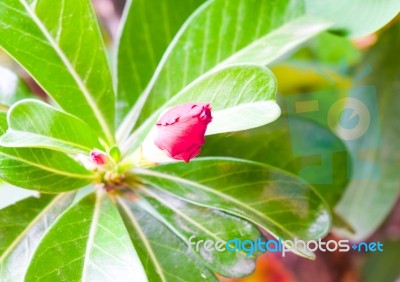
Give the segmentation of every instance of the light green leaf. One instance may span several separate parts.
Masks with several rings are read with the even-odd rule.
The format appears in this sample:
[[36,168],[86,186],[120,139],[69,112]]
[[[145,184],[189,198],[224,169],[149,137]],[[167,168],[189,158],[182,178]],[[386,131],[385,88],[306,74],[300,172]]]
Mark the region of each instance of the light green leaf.
[[[122,148],[124,150],[134,151],[141,143],[152,127],[156,122],[163,110],[176,105],[191,102],[211,102],[213,119],[209,126],[207,134],[213,134],[232,131],[242,130],[260,126],[273,121],[279,117],[280,113],[279,106],[275,103],[276,86],[276,82],[272,73],[267,69],[263,67],[254,65],[236,65],[219,70],[204,76],[187,87],[163,105],[159,104],[159,110],[154,113],[142,126],[136,133],[131,136]],[[237,119],[239,114],[240,120]]]
[[400,152],[399,139],[400,125],[398,117],[398,110],[400,106],[400,89],[398,81],[400,69],[400,58],[397,54],[400,47],[400,25],[396,24],[381,36],[380,41],[367,54],[360,66],[360,72],[367,67],[373,67],[373,73],[361,80],[363,87],[356,87],[350,92],[349,97],[361,101],[355,109],[350,103],[349,110],[356,111],[360,109],[359,105],[364,105],[369,111],[357,112],[360,123],[365,121],[365,118],[369,116],[370,123],[366,127],[367,131],[354,140],[346,140],[353,162],[353,177],[342,199],[337,207],[338,214],[348,221],[355,228],[356,234],[345,234],[353,239],[362,240],[370,236],[382,223],[390,212],[398,197],[400,190],[400,176],[399,172]]
[[44,149],[17,148],[19,149],[0,147],[0,178],[16,186],[48,193],[57,193],[77,189],[82,187],[94,181],[96,176],[86,169],[80,164],[65,154]]
[[77,116],[87,123],[106,138],[109,143],[113,143],[114,109],[114,97],[111,77],[102,39],[93,9],[89,0],[78,1],[70,0],[55,1],[51,0],[23,0],[19,1],[9,0],[0,1],[0,46],[25,68],[57,103],[66,111]]
[[333,209],[345,190],[349,178],[347,164],[351,165],[347,157],[347,150],[343,142],[326,128],[310,120],[283,115],[275,122],[263,127],[247,131],[236,132],[228,136],[222,135],[207,137],[206,142],[202,149],[202,156],[227,156],[251,160],[271,165],[299,176],[313,186]]
[[[258,163],[236,159],[212,158],[194,160],[188,164],[177,163],[162,165],[149,169],[135,169],[131,171],[142,181],[192,203],[221,210],[243,218],[265,229],[275,237],[284,240],[292,240],[296,238],[304,240],[309,240],[321,238],[328,232],[330,225],[330,216],[328,206],[316,192],[308,185],[298,178],[278,169]],[[313,257],[313,255],[304,250],[298,250],[299,254],[309,257]]]
[[122,27],[117,49],[117,57],[115,62],[117,77],[117,124],[121,121],[145,88],[154,72],[163,54],[176,33],[184,22],[190,15],[204,0],[190,0],[180,1],[178,6],[176,0],[165,0],[161,1],[155,0],[129,0],[126,5],[123,18],[121,23]]
[[29,197],[39,197],[39,193],[31,190],[28,190],[17,187],[5,182],[0,182],[0,210],[4,208],[14,204]]
[[121,217],[116,207],[104,192],[96,194],[91,194],[66,211],[52,226],[41,241],[32,259],[25,278],[28,281],[148,281]]
[[[256,227],[245,221],[214,209],[207,208],[198,206],[182,201],[163,192],[149,187],[140,187],[139,191],[150,205],[141,205],[142,208],[169,227],[176,235],[186,242],[193,252],[200,256],[204,262],[211,270],[220,274],[226,277],[243,277],[252,273],[255,269],[255,260],[257,253],[253,254],[244,251],[228,252],[229,251],[219,252],[214,249],[213,251],[207,251],[202,244],[196,247],[196,242],[211,240],[215,242],[220,241],[225,243],[236,238],[242,241],[247,240],[255,241],[262,236]],[[194,245],[189,245],[190,239]],[[190,237],[195,236],[195,238]]]
[[0,280],[6,282],[23,281],[27,269],[31,259],[44,234],[61,213],[71,204],[74,197],[74,193],[62,194],[57,196],[43,195],[38,198],[31,197],[6,208],[0,211]]
[[[45,192],[54,193],[76,189],[85,186],[94,180],[95,176],[72,158],[63,153],[46,149],[32,148],[10,148],[0,147],[0,178],[16,186],[29,189]],[[0,134],[3,134],[7,128],[6,117],[6,113],[0,111]]]
[[206,135],[211,135],[221,133],[240,131],[258,127],[275,121],[279,116],[281,112],[279,107],[275,101],[271,100],[272,101],[261,101],[250,103],[240,104],[236,106],[218,111],[213,112],[213,122],[207,127]]
[[352,37],[359,37],[367,35],[377,30],[386,24],[398,14],[400,10],[400,2],[396,0],[387,0],[383,1],[369,0],[354,0],[350,1],[344,0],[326,0],[322,1],[316,0],[305,0],[306,6],[307,14],[320,17],[323,17],[330,20],[335,24],[333,29],[339,32]]
[[119,199],[120,210],[127,228],[140,258],[143,263],[149,281],[154,282],[198,281],[204,281],[217,282],[218,280],[211,271],[207,269],[193,252],[191,252],[187,245],[168,228],[162,223],[146,212],[138,206],[138,199],[133,202],[124,199]]
[[8,112],[8,124],[9,128],[6,133],[0,139],[0,145],[6,147],[29,147],[53,149],[70,153],[80,153],[87,154],[95,148],[102,148],[95,132],[86,124],[77,118],[54,108],[43,102],[31,100],[22,100],[13,106]]
[[260,38],[220,63],[217,67],[238,63],[256,63],[262,65],[270,65],[283,57],[288,55],[308,40],[316,36],[330,26],[328,22],[320,18],[305,16],[292,20],[275,30]]
[[[167,101],[196,79],[206,73],[225,66],[238,63],[253,63],[263,65],[269,64],[286,55],[308,39],[331,26],[326,21],[315,18],[304,18],[304,7],[302,1],[281,1],[277,3],[269,0],[214,0],[202,5],[185,23],[166,52],[148,86],[119,129],[118,134],[119,139],[124,140],[132,127],[138,119],[138,126],[145,121],[159,106]],[[141,108],[142,111],[139,118],[138,115]]]

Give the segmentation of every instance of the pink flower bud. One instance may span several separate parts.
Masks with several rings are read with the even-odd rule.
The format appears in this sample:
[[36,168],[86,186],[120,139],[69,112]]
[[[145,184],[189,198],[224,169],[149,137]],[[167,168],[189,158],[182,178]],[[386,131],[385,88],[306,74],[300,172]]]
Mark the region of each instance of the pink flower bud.
[[93,162],[94,163],[98,166],[102,166],[106,165],[109,161],[109,158],[107,154],[99,150],[95,149],[90,152],[90,158]]
[[165,113],[156,124],[157,127],[156,136],[154,140],[155,145],[162,150],[165,150],[170,157],[177,160],[182,160],[188,162],[200,153],[201,147],[205,142],[205,133],[208,125],[212,120],[210,103],[191,103],[177,106],[172,108]]

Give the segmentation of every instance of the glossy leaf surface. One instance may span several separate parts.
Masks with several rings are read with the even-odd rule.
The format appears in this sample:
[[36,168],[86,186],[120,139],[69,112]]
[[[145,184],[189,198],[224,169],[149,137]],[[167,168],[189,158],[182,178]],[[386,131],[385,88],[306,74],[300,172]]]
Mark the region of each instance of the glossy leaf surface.
[[[324,236],[330,226],[330,220],[329,209],[323,200],[315,193],[313,189],[301,180],[285,172],[257,163],[236,159],[212,158],[195,160],[188,164],[179,163],[167,164],[150,169],[135,169],[133,172],[139,175],[143,182],[153,185],[158,188],[193,203],[218,209],[246,219],[264,228],[274,236],[286,240],[296,238],[307,240],[315,239]],[[303,255],[311,256],[313,255],[303,252]]]
[[227,156],[251,160],[271,165],[299,176],[315,187],[321,195],[333,209],[335,205],[340,199],[351,176],[346,168],[352,164],[348,160],[347,151],[343,142],[326,128],[312,121],[284,115],[273,123],[259,128],[227,135],[220,135],[207,137],[206,143],[202,150],[202,156]]
[[[345,35],[353,37],[359,37],[367,35],[377,30],[383,26],[396,16],[400,11],[400,2],[395,0],[378,1],[372,0],[355,0],[351,1],[341,0],[327,0],[323,1],[313,0],[305,0],[307,13],[313,15],[325,18],[331,20],[334,25],[333,30]],[[355,20],[355,15],[357,16],[357,20]]]
[[116,78],[118,91],[117,100],[117,120],[121,122],[125,115],[134,104],[139,96],[145,88],[152,76],[163,54],[176,33],[184,22],[197,7],[205,1],[203,0],[190,0],[180,1],[178,6],[176,0],[129,0],[126,5],[123,19],[122,28],[117,48],[117,55],[115,64],[117,74]]
[[8,131],[0,138],[0,145],[7,147],[21,147],[44,148],[73,153],[80,153],[87,154],[95,148],[102,148],[95,132],[86,124],[77,118],[56,109],[43,102],[31,100],[22,100],[11,108],[8,113]]
[[31,197],[6,208],[0,211],[0,281],[22,281],[24,277],[33,255],[43,236],[58,217],[72,203],[74,196],[73,192],[68,194],[61,194],[57,196],[43,195],[38,198]]
[[[214,242],[222,241],[224,249],[226,243],[230,240],[238,239],[242,241],[247,240],[254,241],[262,236],[256,227],[245,221],[214,209],[198,206],[185,202],[153,188],[141,187],[142,195],[146,195],[145,198],[148,203],[147,205],[142,205],[147,211],[166,225],[176,233],[176,235],[189,244],[191,240],[190,248],[203,259],[204,263],[213,271],[227,277],[240,277],[247,276],[255,270],[255,261],[258,254],[244,251],[238,251],[228,252],[228,250],[221,252],[215,250],[215,244],[212,251],[207,250],[200,240],[206,241],[210,240]],[[231,244],[232,249],[235,244]]]
[[11,0],[5,0],[0,3],[0,47],[5,50],[25,68],[63,109],[81,118],[106,138],[111,143],[113,139],[114,113],[114,97],[110,73],[101,36],[94,12],[89,0],[80,1],[68,0],[59,1],[47,0],[30,1],[26,0],[17,1]]
[[[29,189],[45,192],[56,193],[76,189],[86,185],[93,181],[95,177],[91,172],[87,170],[79,163],[70,157],[62,153],[45,149],[31,148],[10,148],[0,147],[0,178],[16,186]],[[6,115],[4,112],[0,114],[0,133],[4,133],[7,128]]]
[[44,236],[33,257],[26,275],[26,281],[61,281],[65,280],[72,281],[148,281],[146,277],[141,264],[117,209],[106,194],[90,194],[66,211]]
[[[203,281],[217,282],[218,280],[212,272],[206,268],[194,253],[190,251],[186,243],[162,223],[139,207],[136,202],[120,199],[119,202],[121,213],[135,247],[140,258],[150,282],[174,282],[178,280],[189,281]],[[160,240],[160,234],[162,234],[162,240]]]
[[267,69],[263,67],[254,65],[238,65],[225,68],[203,77],[184,89],[173,98],[161,106],[135,134],[131,136],[123,150],[133,150],[138,147],[164,110],[173,106],[185,103],[194,102],[206,102],[211,104],[213,119],[207,130],[208,134],[213,134],[247,129],[263,125],[273,121],[280,116],[280,110],[275,101],[276,87],[276,82],[272,73]]
[[265,65],[274,61],[293,50],[307,39],[330,27],[325,20],[315,18],[311,19],[303,18],[304,8],[302,1],[281,1],[277,3],[267,0],[237,0],[233,1],[221,0],[207,1],[187,20],[167,50],[147,88],[120,128],[118,134],[119,138],[123,140],[137,120],[138,110],[142,109],[138,124],[144,122],[162,104],[173,97],[197,78],[208,72],[228,65],[240,63],[251,63]]

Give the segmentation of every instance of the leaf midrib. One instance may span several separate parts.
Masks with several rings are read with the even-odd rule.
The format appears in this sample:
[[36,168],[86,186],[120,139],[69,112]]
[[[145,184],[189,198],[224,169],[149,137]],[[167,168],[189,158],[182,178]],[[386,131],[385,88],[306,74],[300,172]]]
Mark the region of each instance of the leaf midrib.
[[[50,140],[68,145],[72,147],[81,149],[85,151],[85,152],[89,152],[94,148],[90,148],[80,144],[67,141],[63,139],[56,138],[52,136],[36,133],[25,131],[17,130],[10,128],[11,129],[7,130],[6,134],[10,134],[14,133],[19,134],[23,134],[32,135],[36,137],[40,137],[44,139],[50,139]],[[4,146],[4,147],[8,147],[10,145],[5,146],[5,145],[6,144],[1,141],[1,137],[0,140],[0,145]],[[47,146],[47,148],[52,148],[52,146]],[[61,148],[57,146],[57,148],[64,149],[62,148]],[[17,146],[12,146],[15,147],[19,147]],[[46,148],[45,146],[42,147]],[[34,146],[33,143],[32,146]],[[70,151],[69,149],[68,152]]]
[[[220,237],[219,236],[208,229],[197,223],[195,220],[181,212],[180,210],[169,204],[160,197],[145,187],[141,185],[141,190],[143,191],[160,202],[165,206],[169,208],[188,222],[197,228],[201,230],[217,241],[221,241],[225,243],[227,243],[227,241]],[[237,252],[243,255],[248,255],[242,250],[237,251]]]
[[114,138],[101,112],[96,103],[92,97],[89,91],[76,71],[69,60],[60,47],[55,41],[49,32],[46,27],[36,14],[30,7],[26,0],[20,0],[20,2],[24,7],[26,11],[31,17],[48,41],[49,41],[50,45],[58,55],[72,76],[81,91],[96,117],[107,138],[110,143],[113,143]]
[[86,245],[85,256],[83,265],[82,276],[82,281],[87,281],[86,278],[89,262],[90,257],[90,253],[93,247],[94,241],[94,237],[96,233],[99,220],[100,216],[100,211],[102,196],[98,194],[97,194],[95,198],[95,202],[93,214],[90,228]]
[[[131,110],[124,119],[118,131],[117,135],[121,136],[121,141],[124,142],[126,137],[127,139],[130,133],[131,132],[125,133],[126,129],[131,123],[133,129],[147,100],[157,82],[160,75],[169,58],[182,36],[194,19],[210,5],[214,2],[212,1],[207,1],[192,14],[177,33],[165,52],[158,65],[148,85]],[[234,59],[246,52],[244,51],[250,50],[260,42],[278,30],[282,29],[288,24],[305,17],[304,15],[291,19],[291,21],[281,25],[273,31],[270,31],[265,34],[245,47],[238,50],[227,58],[219,62],[209,70],[201,74],[196,80],[215,71],[219,70],[225,66],[233,64],[229,62],[233,61],[234,64]],[[151,119],[151,115],[142,123],[144,124],[147,120]],[[192,83],[192,82],[186,85],[183,89]],[[182,91],[181,89],[178,93]]]
[[167,282],[167,280],[164,275],[164,271],[162,267],[158,261],[153,249],[150,243],[137,220],[136,219],[134,215],[126,204],[122,199],[118,197],[117,199],[120,205],[123,209],[133,225],[139,236],[142,240],[144,245],[147,250],[151,260],[153,262],[157,272],[159,274],[160,278],[163,282]]
[[28,164],[32,166],[37,167],[46,171],[59,175],[61,175],[74,178],[85,179],[90,179],[92,180],[96,178],[96,176],[92,174],[83,175],[83,174],[68,173],[64,171],[62,171],[49,167],[36,163],[29,161],[25,159],[8,154],[5,153],[0,151],[0,155],[2,155],[8,158]]
[[62,200],[62,199],[71,194],[72,193],[63,193],[58,195],[51,201],[49,203],[28,225],[18,236],[12,243],[3,253],[0,257],[0,264],[2,268],[3,266],[4,260],[24,237],[35,224],[51,209]]
[[[123,142],[121,147],[122,151],[127,151],[127,155],[132,152],[129,149],[130,144],[134,143],[136,139],[142,135],[143,131],[145,131],[167,107],[172,104],[177,100],[184,94],[197,84],[200,83],[209,78],[215,73],[217,73],[223,69],[216,67],[212,69],[201,75],[188,84],[183,87],[179,92],[161,105],[158,110],[145,119],[141,125]],[[258,68],[258,70],[263,72],[268,73],[268,77],[275,78],[270,70],[263,66],[251,63],[239,63],[226,66],[227,69],[230,68],[234,69],[240,67],[251,67],[255,69]],[[238,104],[235,103],[235,105],[231,107],[225,109],[217,110],[216,112],[234,108],[241,105],[245,105],[240,103]],[[271,97],[268,98],[270,99],[266,100],[253,101],[252,103],[264,102],[269,101],[275,101],[275,99],[271,99]],[[268,93],[274,88],[269,82],[268,87],[262,89],[269,89],[265,92]],[[137,115],[139,118],[140,114],[138,111]],[[242,85],[242,90],[246,89]],[[275,81],[273,85],[276,85],[276,81]],[[245,104],[251,104],[250,102]]]
[[214,2],[211,0],[204,3],[197,9],[194,12],[184,23],[176,34],[171,42],[168,46],[147,86],[139,97],[137,101],[130,111],[125,117],[123,121],[117,131],[117,139],[122,142],[127,141],[124,139],[128,138],[137,121],[151,91],[172,51],[181,37],[181,36],[188,27],[194,18],[210,5]]
[[[288,235],[294,238],[298,237],[292,233],[276,222],[272,219],[258,211],[252,208],[245,205],[239,201],[225,194],[219,192],[206,186],[192,181],[171,175],[163,173],[153,171],[146,169],[138,168],[133,170],[139,175],[146,175],[163,178],[178,182],[187,184],[207,191],[229,201],[239,205],[245,209],[250,211],[264,218],[279,228]],[[227,212],[234,214],[238,216],[243,217],[243,215],[239,215],[238,213],[224,209]],[[205,206],[210,207],[205,204],[195,202],[196,204]],[[269,231],[274,237],[280,237],[275,234]],[[258,221],[257,224],[264,225],[259,222]],[[169,191],[166,192],[170,193]],[[167,190],[162,190],[165,191]]]
[[203,231],[210,236],[216,240],[225,241],[217,235],[200,225],[191,218],[187,216],[179,210],[174,207],[175,206],[170,205],[160,197],[145,187],[141,185],[141,190],[148,195],[154,198],[165,206],[169,208],[192,224],[196,227]]

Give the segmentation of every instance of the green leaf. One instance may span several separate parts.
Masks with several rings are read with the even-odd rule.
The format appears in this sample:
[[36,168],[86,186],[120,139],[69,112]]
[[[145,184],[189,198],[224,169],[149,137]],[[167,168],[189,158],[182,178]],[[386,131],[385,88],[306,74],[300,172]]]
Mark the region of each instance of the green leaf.
[[[366,115],[370,117],[370,123],[366,125],[367,131],[357,139],[345,141],[353,160],[353,177],[342,199],[337,207],[337,213],[349,222],[354,228],[356,232],[354,235],[345,233],[353,239],[362,240],[368,237],[380,226],[387,216],[395,203],[400,191],[400,175],[398,170],[400,159],[400,148],[399,140],[400,124],[398,120],[398,110],[400,106],[400,89],[398,81],[400,69],[400,58],[397,54],[400,47],[400,24],[396,24],[381,36],[379,42],[366,55],[359,69],[361,73],[368,67],[373,67],[373,75],[369,75],[360,81],[362,86],[356,87],[350,92],[349,97],[360,101],[370,111],[366,112],[357,112],[360,120],[364,122]],[[354,108],[350,104],[349,108],[353,111],[359,111],[359,107]]]
[[315,187],[321,195],[333,209],[345,190],[349,177],[346,167],[348,163],[346,148],[342,141],[326,128],[310,120],[292,117],[284,115],[275,122],[263,127],[247,131],[237,132],[228,136],[222,135],[207,137],[205,145],[202,149],[202,156],[227,156],[251,160],[271,165],[299,176]]
[[117,124],[121,121],[145,88],[154,72],[163,54],[176,33],[184,22],[190,15],[204,0],[190,0],[180,1],[178,6],[176,0],[166,0],[162,1],[154,0],[129,0],[126,5],[122,22],[122,28],[117,48],[116,68],[117,78]]
[[162,223],[146,212],[138,206],[137,201],[133,202],[123,199],[119,199],[120,209],[126,226],[147,274],[149,281],[154,282],[197,281],[219,281],[212,272],[206,268],[194,253],[189,250],[187,245],[168,228]]
[[57,193],[76,189],[84,186],[94,181],[96,176],[86,169],[80,164],[65,154],[44,149],[17,148],[19,149],[0,147],[0,178],[16,186],[48,193]]
[[33,94],[32,94],[27,86],[15,73],[8,69],[0,66],[0,105],[8,107],[20,100],[26,98],[34,98]]
[[[144,209],[162,222],[167,226],[179,237],[185,242],[189,242],[191,237],[195,236],[192,240],[193,243],[210,240],[215,242],[219,241],[226,242],[237,238],[242,241],[247,240],[253,241],[262,236],[256,227],[245,221],[214,209],[197,206],[180,200],[165,193],[149,187],[140,187],[139,191],[150,205],[141,205]],[[196,250],[196,244],[188,246],[201,257],[206,265],[212,270],[226,277],[242,277],[251,274],[255,268],[255,260],[256,254],[252,254],[242,251],[230,252],[226,251],[222,252],[205,250],[203,245]]]
[[383,1],[369,0],[355,0],[351,1],[343,0],[327,0],[323,1],[313,0],[305,0],[307,14],[315,16],[323,17],[330,20],[335,24],[333,29],[348,36],[355,37],[359,37],[367,35],[377,30],[386,24],[398,14],[400,10],[400,2],[396,0],[387,0]]
[[31,259],[42,237],[61,213],[71,204],[74,197],[74,193],[62,194],[57,196],[43,195],[38,198],[31,197],[6,208],[0,211],[0,281],[23,281],[27,269]]
[[[265,229],[275,237],[284,240],[298,238],[304,240],[310,240],[323,237],[330,228],[330,218],[329,209],[326,204],[316,192],[308,185],[298,178],[278,169],[258,163],[236,159],[220,158],[196,159],[189,164],[177,163],[162,165],[149,169],[142,169],[138,168],[131,171],[142,181],[192,203],[221,210],[243,218]],[[314,256],[304,250],[299,250],[300,254],[309,257]]]
[[[31,148],[10,148],[0,147],[0,178],[16,186],[29,189],[45,192],[54,193],[76,189],[85,186],[94,180],[95,176],[72,158],[63,153],[45,149]],[[6,113],[0,111],[0,134],[4,133],[7,128]]]
[[52,226],[41,241],[32,259],[25,277],[26,281],[135,281],[147,281],[145,273],[130,239],[118,210],[105,193],[91,194],[66,211]]
[[217,67],[239,63],[256,63],[262,65],[271,65],[286,55],[302,45],[306,41],[316,36],[320,33],[328,28],[330,24],[320,18],[303,16],[292,20],[275,30],[258,39],[220,63]]
[[9,128],[5,135],[0,138],[0,145],[7,147],[29,147],[53,149],[70,153],[80,153],[87,154],[95,148],[102,148],[95,132],[86,124],[77,118],[54,108],[43,102],[31,100],[22,100],[11,108],[8,112],[8,124]]
[[159,108],[136,133],[131,136],[122,148],[124,150],[134,151],[142,142],[163,111],[168,108],[176,105],[191,102],[211,102],[213,119],[208,128],[207,134],[214,134],[218,133],[242,130],[260,126],[273,121],[279,117],[280,113],[279,106],[275,103],[276,86],[276,82],[272,73],[267,69],[263,67],[254,65],[238,65],[224,68],[208,75],[204,76],[184,89],[170,100],[163,105],[159,104]]
[[35,1],[27,0],[16,1],[12,0],[5,0],[0,3],[0,46],[25,68],[57,103],[66,111],[77,116],[87,123],[106,138],[109,143],[113,143],[114,109],[114,96],[110,72],[104,46],[95,15],[91,6],[91,1],[87,0],[80,1],[68,0],[57,1],[49,0],[39,0]]
[[95,177],[81,165],[66,155],[49,150],[35,149],[16,149],[0,147],[0,165],[2,169],[0,172],[0,178],[14,185],[28,189],[51,193],[57,193],[76,189],[85,186],[93,181]]
[[39,197],[39,193],[34,191],[23,189],[4,182],[0,182],[0,210],[4,208],[14,204],[29,197]]
[[[270,64],[293,50],[306,40],[326,29],[330,26],[326,21],[315,18],[304,18],[304,7],[302,1],[284,1],[276,2],[268,0],[214,0],[202,5],[185,23],[167,50],[148,86],[119,129],[117,136],[124,141],[137,120],[139,125],[145,121],[159,106],[167,101],[196,79],[206,73],[235,63],[254,63],[262,65]],[[138,112],[142,110],[139,118]]]

